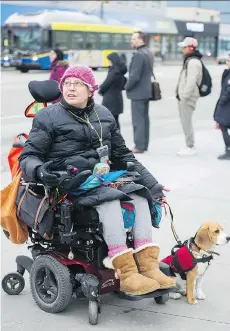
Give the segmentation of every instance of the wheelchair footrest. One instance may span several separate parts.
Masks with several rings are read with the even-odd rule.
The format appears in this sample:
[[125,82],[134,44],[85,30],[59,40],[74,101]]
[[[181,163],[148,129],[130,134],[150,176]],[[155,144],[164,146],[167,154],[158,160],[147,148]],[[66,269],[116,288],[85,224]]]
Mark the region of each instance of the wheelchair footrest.
[[120,291],[118,292],[116,292],[116,294],[119,298],[131,301],[139,301],[145,299],[160,297],[166,294],[168,294],[175,291],[175,288],[172,288],[168,289],[160,289],[150,293],[142,295],[130,295]]

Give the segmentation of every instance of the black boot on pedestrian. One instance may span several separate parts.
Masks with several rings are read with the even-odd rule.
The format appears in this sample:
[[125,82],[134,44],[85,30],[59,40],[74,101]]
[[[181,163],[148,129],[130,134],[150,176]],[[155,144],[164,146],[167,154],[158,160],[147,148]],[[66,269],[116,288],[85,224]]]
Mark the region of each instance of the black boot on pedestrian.
[[218,159],[221,160],[230,160],[230,150],[226,150],[225,154],[218,156]]

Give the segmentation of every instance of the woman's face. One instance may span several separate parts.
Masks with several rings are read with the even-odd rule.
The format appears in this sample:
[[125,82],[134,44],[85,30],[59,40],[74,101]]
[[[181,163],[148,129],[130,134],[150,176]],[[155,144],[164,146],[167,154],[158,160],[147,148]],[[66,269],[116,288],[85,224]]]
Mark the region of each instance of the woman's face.
[[51,63],[52,62],[55,60],[56,60],[57,56],[55,52],[52,50],[49,55]]
[[80,80],[74,77],[69,77],[64,81],[63,86],[63,96],[66,102],[71,105],[79,108],[83,108],[86,107],[88,100],[92,95],[90,91],[88,86],[86,85]]

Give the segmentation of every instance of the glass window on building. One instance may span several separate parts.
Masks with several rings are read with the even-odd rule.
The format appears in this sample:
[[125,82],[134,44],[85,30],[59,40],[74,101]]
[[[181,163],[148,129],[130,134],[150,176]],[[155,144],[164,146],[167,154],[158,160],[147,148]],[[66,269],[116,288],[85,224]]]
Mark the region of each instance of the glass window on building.
[[153,52],[155,57],[160,57],[161,55],[161,36],[159,35],[154,35],[153,38]]
[[84,40],[83,33],[81,32],[72,32],[71,34],[70,49],[72,49],[79,50],[84,49]]
[[230,37],[220,37],[220,51],[229,51],[230,53]]
[[86,45],[86,49],[89,50],[94,50],[99,49],[99,34],[97,33],[86,32],[85,35]]
[[59,48],[61,50],[68,50],[69,48],[69,38],[70,32],[68,31],[55,31],[54,46],[55,48]]
[[100,33],[100,49],[111,49],[111,34],[107,33]]

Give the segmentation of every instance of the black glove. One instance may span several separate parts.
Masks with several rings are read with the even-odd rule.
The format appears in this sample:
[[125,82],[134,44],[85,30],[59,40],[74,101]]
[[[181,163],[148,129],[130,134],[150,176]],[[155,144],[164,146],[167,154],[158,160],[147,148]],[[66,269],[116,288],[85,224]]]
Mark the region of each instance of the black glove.
[[164,195],[163,190],[164,186],[158,183],[156,184],[152,187],[150,191],[151,193],[153,198],[157,200],[158,199],[160,199],[166,196]]
[[58,178],[55,174],[51,174],[50,172],[51,170],[51,166],[53,163],[53,161],[49,161],[38,167],[36,173],[38,178],[44,185],[52,187],[57,187],[59,183],[60,178],[59,180]]

